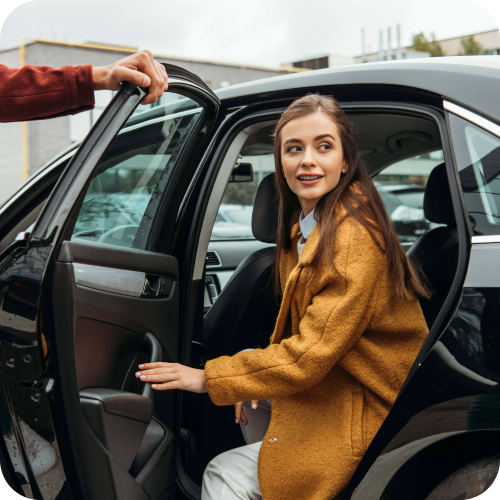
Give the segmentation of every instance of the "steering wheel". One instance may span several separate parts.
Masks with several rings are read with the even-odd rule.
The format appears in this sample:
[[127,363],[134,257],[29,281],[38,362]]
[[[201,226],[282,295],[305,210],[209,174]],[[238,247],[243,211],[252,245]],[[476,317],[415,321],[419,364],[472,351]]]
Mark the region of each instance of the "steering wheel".
[[123,231],[123,233],[119,239],[124,245],[122,246],[127,246],[131,247],[134,241],[139,225],[135,224],[128,224],[124,225],[120,225],[110,229],[102,234],[96,242],[108,244],[116,244],[116,242],[112,242],[111,240],[115,239],[115,234],[120,231]]

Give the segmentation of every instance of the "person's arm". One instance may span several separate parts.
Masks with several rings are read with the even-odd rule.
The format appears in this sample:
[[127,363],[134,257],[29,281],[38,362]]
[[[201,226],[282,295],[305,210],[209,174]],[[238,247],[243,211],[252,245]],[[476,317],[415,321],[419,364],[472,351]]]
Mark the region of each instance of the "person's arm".
[[144,105],[157,100],[168,86],[168,79],[164,66],[154,60],[150,51],[144,51],[133,55],[105,67],[79,66],[67,66],[57,69],[46,66],[25,66],[20,69],[12,69],[0,64],[0,122],[10,122],[52,118],[89,110],[94,107],[94,90],[118,90],[122,81],[129,81],[143,87],[149,87],[149,93],[143,101]]
[[67,66],[57,69],[44,66],[25,66],[20,69],[12,69],[0,64],[0,122],[11,122],[56,117],[92,109],[94,105],[94,93],[92,77],[92,66]]
[[328,271],[327,283],[314,297],[299,325],[300,333],[264,349],[257,349],[251,352],[242,352],[230,357],[224,356],[208,361],[203,371],[177,364],[165,363],[146,364],[139,366],[140,370],[136,375],[146,382],[157,382],[154,388],[159,390],[180,389],[196,392],[208,392],[211,399],[216,405],[230,405],[241,401],[270,399],[285,396],[308,389],[322,380],[331,369],[359,340],[368,326],[375,308],[380,273],[387,260],[367,232],[346,221],[338,227],[335,263],[342,276],[332,270]]
[[[264,349],[258,349],[250,353],[240,353],[231,357],[223,356],[207,362],[205,368],[207,392],[216,405],[230,405],[242,400],[257,399],[261,400],[287,396],[307,389],[319,383],[339,360],[356,344],[368,326],[375,309],[380,272],[386,259],[366,231],[347,222],[348,227],[338,229],[336,244],[343,247],[335,259],[338,270],[344,277],[332,271],[329,282],[313,299],[299,325],[300,333]],[[344,238],[340,233],[345,232]]]

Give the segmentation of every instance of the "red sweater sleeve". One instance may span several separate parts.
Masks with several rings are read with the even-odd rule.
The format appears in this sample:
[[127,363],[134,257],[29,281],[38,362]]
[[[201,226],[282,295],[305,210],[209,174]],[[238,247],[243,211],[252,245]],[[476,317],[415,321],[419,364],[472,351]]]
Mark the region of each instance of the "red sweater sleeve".
[[51,118],[80,112],[92,109],[94,105],[94,95],[91,65],[77,66],[66,66],[56,69],[46,66],[35,66],[27,65],[20,69],[12,69],[0,64],[0,122],[26,121],[30,120]]

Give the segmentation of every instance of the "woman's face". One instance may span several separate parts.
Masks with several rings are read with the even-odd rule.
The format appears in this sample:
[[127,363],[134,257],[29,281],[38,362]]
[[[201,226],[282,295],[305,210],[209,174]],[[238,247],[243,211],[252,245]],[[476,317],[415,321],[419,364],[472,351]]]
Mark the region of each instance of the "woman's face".
[[304,215],[307,215],[313,210],[320,199],[337,186],[341,173],[346,173],[348,168],[344,160],[342,148],[337,126],[327,115],[319,112],[292,120],[284,126],[281,132],[281,153],[283,173],[290,189],[298,196]]

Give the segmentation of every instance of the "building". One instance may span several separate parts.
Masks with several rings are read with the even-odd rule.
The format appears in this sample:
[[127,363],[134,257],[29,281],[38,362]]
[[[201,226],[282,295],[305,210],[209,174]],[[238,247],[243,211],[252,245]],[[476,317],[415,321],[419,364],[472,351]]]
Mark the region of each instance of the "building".
[[[55,155],[76,141],[83,139],[90,129],[92,125],[111,99],[113,93],[109,91],[96,92],[96,106],[94,110],[75,115],[46,120],[21,123],[0,123],[0,177],[2,181],[0,187],[0,203],[6,199],[23,181],[28,175],[34,172]],[[107,65],[137,51],[136,48],[104,45],[93,43],[75,44],[45,40],[34,40],[20,47],[0,51],[0,63],[17,69],[23,64],[46,65],[58,68],[65,65],[91,64],[95,66]],[[301,70],[292,68],[282,68],[278,69],[191,59],[183,59],[159,55],[154,55],[158,61],[181,66],[199,76],[212,88],[216,88],[263,78],[280,75]]]
[[[378,53],[369,54],[365,55],[364,62],[361,56],[353,57],[342,56],[334,54],[320,56],[290,63],[284,64],[283,67],[302,68],[312,70],[345,66],[365,62],[375,62],[380,60],[380,54]],[[430,57],[430,53],[403,48],[401,52],[402,59],[408,59],[426,57]],[[386,51],[383,51],[383,58],[386,59]],[[394,54],[392,58],[396,58]]]
[[355,63],[354,57],[343,56],[335,54],[328,54],[297,61],[283,64],[282,68],[308,69],[313,70],[336,67],[351,65]]
[[467,38],[469,36],[474,36],[474,39],[482,46],[484,50],[488,52],[492,55],[500,55],[500,34],[498,29],[484,32],[477,33],[463,37],[457,37],[440,40],[439,41],[445,55],[448,56],[453,56],[460,55],[463,50],[461,42],[463,38]]
[[[492,55],[500,55],[500,34],[498,30],[492,30],[484,32],[477,33],[440,40],[437,40],[441,46],[445,56],[460,56],[463,50],[462,40],[472,36],[474,37],[475,41],[479,43],[486,52]],[[363,56],[359,55],[354,58],[356,64],[364,62],[372,62],[380,60],[380,52],[374,52],[365,55],[363,60]],[[418,57],[430,57],[429,53],[415,51],[408,47],[404,47],[402,51],[403,58]],[[397,50],[396,48],[391,48],[391,58],[395,59]],[[385,46],[382,52],[382,59],[387,60],[387,51]]]
[[[319,55],[319,56],[284,64],[283,67],[294,68],[300,68],[312,70],[344,66],[355,64],[374,62],[382,60],[423,58],[432,56],[427,52],[417,51],[409,47],[402,47],[399,54],[398,48],[389,43],[390,48],[383,43],[383,35],[380,30],[379,46],[380,45],[379,51],[353,57],[342,56],[334,54]],[[441,40],[438,41],[442,48],[445,56],[459,56],[463,50],[462,40],[472,36],[485,52],[494,55],[500,55],[500,34],[498,30],[493,30],[484,32]],[[399,45],[399,29],[396,29],[396,45]],[[390,34],[392,30],[388,29],[387,38],[386,42],[391,40]]]

